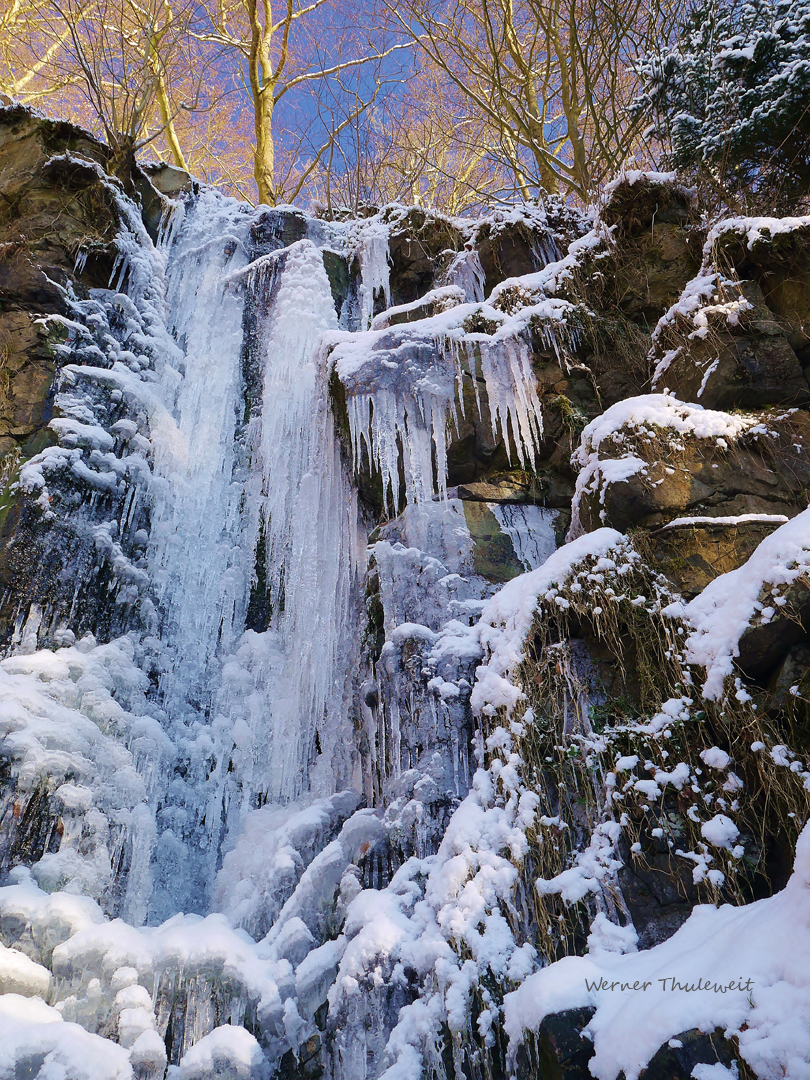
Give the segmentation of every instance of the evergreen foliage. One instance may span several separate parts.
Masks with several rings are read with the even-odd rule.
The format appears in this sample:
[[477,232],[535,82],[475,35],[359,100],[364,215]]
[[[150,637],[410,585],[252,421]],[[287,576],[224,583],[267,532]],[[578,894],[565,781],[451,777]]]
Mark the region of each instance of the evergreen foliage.
[[669,142],[669,164],[676,169],[701,171],[730,194],[767,199],[773,205],[798,205],[810,196],[810,0],[751,0],[745,3],[710,0],[694,5],[681,28],[678,43],[644,57],[638,68],[643,90],[632,108],[653,118],[653,131]]

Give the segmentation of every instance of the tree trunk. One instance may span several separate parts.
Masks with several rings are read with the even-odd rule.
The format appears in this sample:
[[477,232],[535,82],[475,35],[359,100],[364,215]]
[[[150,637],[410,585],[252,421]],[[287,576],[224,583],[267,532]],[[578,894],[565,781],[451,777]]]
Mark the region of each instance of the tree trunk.
[[[274,179],[274,146],[272,125],[275,100],[274,95],[278,72],[274,72],[271,53],[272,19],[271,0],[249,0],[248,8],[251,26],[250,64],[250,85],[253,102],[255,137],[254,160],[254,176],[258,192],[259,204],[276,205],[276,194]],[[261,2],[262,16],[258,13]]]
[[274,105],[272,91],[269,87],[258,94],[258,99],[254,98],[255,139],[254,162],[254,176],[258,191],[259,204],[276,205],[276,195],[274,181],[274,144],[272,131],[273,109]]
[[156,96],[161,119],[164,126],[167,145],[170,151],[175,165],[188,172],[188,169],[177,134],[170,108],[165,83],[161,73],[156,78]]

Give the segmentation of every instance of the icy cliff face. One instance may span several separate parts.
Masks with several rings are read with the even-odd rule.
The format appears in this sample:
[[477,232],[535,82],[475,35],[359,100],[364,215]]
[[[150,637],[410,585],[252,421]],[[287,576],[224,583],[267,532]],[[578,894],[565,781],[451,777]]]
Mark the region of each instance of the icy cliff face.
[[[667,178],[628,177],[592,221],[551,205],[458,222],[392,206],[365,220],[319,221],[292,209],[257,211],[204,189],[168,203],[153,242],[136,207],[98,166],[86,164],[120,222],[109,288],[64,287],[64,312],[43,318],[58,367],[47,434],[1,482],[13,513],[0,568],[14,622],[0,665],[0,937],[0,1078],[288,1078],[446,1080],[533,1076],[550,1062],[573,1080],[590,1075],[578,1033],[592,1019],[597,1076],[630,1075],[699,1016],[694,1008],[634,1042],[635,1007],[620,1015],[627,1039],[610,1038],[615,1009],[604,992],[583,989],[585,976],[647,975],[682,942],[705,940],[706,902],[743,903],[782,884],[807,810],[810,770],[784,734],[804,716],[808,550],[804,414],[792,410],[740,415],[631,389],[605,352],[597,300],[621,269],[622,221],[611,221],[611,199],[647,198],[676,220],[686,196]],[[786,985],[757,1002],[738,995],[716,1014],[763,1077],[804,1045],[768,1032],[768,1011],[802,993],[804,975],[775,962],[761,975]],[[803,862],[789,887],[764,910],[769,933],[801,892]],[[668,340],[681,327],[670,286],[638,308],[659,307]],[[684,281],[691,336],[713,294]],[[660,339],[634,326],[655,367]],[[732,1052],[691,1065],[729,1072]],[[564,1012],[568,1025],[548,1035],[547,1018]],[[741,922],[724,915],[716,924],[731,937]],[[716,549],[725,561],[703,580]]]
[[[53,317],[61,330],[52,445],[24,462],[18,482],[30,529],[44,532],[44,559],[66,534],[88,554],[72,571],[74,592],[41,590],[22,605],[2,670],[4,753],[10,772],[4,860],[12,882],[0,894],[16,950],[2,989],[49,997],[47,1016],[22,1002],[8,1016],[23,1025],[11,1057],[19,1063],[43,1045],[42,1024],[60,1021],[48,1060],[61,1061],[72,1075],[162,1075],[168,1059],[189,1076],[226,1062],[235,1075],[261,1075],[311,1038],[345,948],[344,914],[363,884],[387,885],[395,860],[435,853],[454,801],[468,793],[472,774],[470,709],[456,681],[469,689],[476,649],[442,651],[442,635],[463,634],[493,586],[473,565],[473,542],[461,501],[446,498],[446,429],[459,409],[460,349],[475,379],[474,337],[467,341],[456,317],[443,347],[429,346],[427,381],[412,396],[413,371],[373,354],[374,303],[391,304],[387,220],[328,224],[293,218],[301,237],[285,244],[283,216],[261,218],[210,190],[168,208],[157,244],[151,243],[134,205],[98,170],[122,221],[111,288],[65,296],[69,315]],[[372,548],[387,643],[378,664],[364,636],[368,511],[361,511],[328,389],[337,361],[329,346],[345,339],[369,371],[355,376],[366,417],[362,435],[384,477],[384,498],[410,509]],[[521,326],[481,356],[494,433],[512,431],[520,461],[532,456],[542,424]],[[552,512],[492,505],[518,570],[535,565],[555,547]],[[479,311],[484,272],[474,250],[448,260],[447,286],[463,317]],[[77,601],[89,578],[103,582],[104,619],[89,599],[76,619]],[[345,264],[348,292],[335,296],[323,252]],[[357,400],[348,394],[353,446],[359,447]],[[425,656],[413,665],[411,625]],[[333,1052],[335,1075],[346,1075],[340,1046]],[[432,665],[436,677],[425,687],[420,664]],[[381,1034],[391,1027],[390,1009],[381,1009]],[[406,484],[400,493],[400,450],[406,463]]]

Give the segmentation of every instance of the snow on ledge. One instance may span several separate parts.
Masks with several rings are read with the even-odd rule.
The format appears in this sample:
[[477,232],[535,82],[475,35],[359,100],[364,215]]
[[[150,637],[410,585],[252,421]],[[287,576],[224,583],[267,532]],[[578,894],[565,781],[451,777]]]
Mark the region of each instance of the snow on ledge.
[[[571,454],[571,463],[578,473],[572,508],[572,522],[568,538],[579,536],[581,529],[579,509],[583,494],[599,492],[600,502],[604,504],[606,490],[612,484],[625,481],[647,469],[653,462],[642,458],[635,452],[637,439],[652,438],[658,429],[667,429],[680,436],[714,440],[722,449],[761,422],[758,416],[732,415],[724,412],[706,409],[698,404],[687,404],[668,394],[649,394],[621,400],[584,427],[579,447]],[[605,455],[599,454],[603,444],[613,452]]]
[[733,415],[720,411],[706,409],[702,405],[685,403],[668,394],[649,394],[625,399],[618,402],[588,424],[582,432],[581,445],[572,455],[572,462],[582,468],[588,464],[591,454],[598,451],[602,443],[624,428],[649,431],[653,428],[670,428],[683,435],[691,435],[700,439],[715,438],[735,439],[758,422],[758,418]]
[[759,599],[764,588],[771,587],[776,607],[783,606],[787,601],[779,593],[780,586],[788,586],[810,570],[810,508],[784,524],[761,542],[747,562],[738,568],[715,579],[687,605],[675,604],[666,609],[669,614],[683,617],[694,629],[686,640],[686,655],[689,662],[706,668],[706,680],[702,690],[704,697],[716,700],[721,697],[725,678],[733,672],[733,659],[739,655],[739,640],[755,616],[759,613],[761,621],[767,624],[776,612],[775,607],[764,607]]
[[505,997],[505,1027],[513,1055],[528,1030],[537,1030],[546,1015],[593,1005],[597,1010],[584,1032],[595,1044],[589,1068],[596,1080],[615,1080],[623,1069],[627,1080],[636,1080],[659,1048],[682,1031],[698,1028],[707,1032],[719,1027],[739,1039],[739,1051],[758,1077],[810,1077],[810,828],[806,826],[798,841],[793,874],[783,892],[743,907],[702,905],[695,908],[687,921],[672,937],[651,949],[622,955],[592,945],[588,956],[566,957],[530,976],[518,989]]
[[[639,183],[647,182],[652,184],[677,186],[677,174],[673,172],[663,172],[639,170],[629,170],[619,174],[616,178],[604,185],[601,202],[606,205],[617,189],[624,185],[634,186]],[[687,194],[695,189],[678,188]]]
[[785,523],[790,519],[785,515],[775,515],[750,513],[736,516],[723,516],[719,517],[703,516],[690,516],[677,518],[665,524],[663,528],[672,528],[690,526],[709,526],[718,525],[735,526],[750,523],[761,522],[779,524]]
[[708,234],[703,250],[704,258],[710,258],[715,244],[722,236],[729,232],[736,232],[745,236],[749,251],[759,241],[769,242],[774,236],[810,227],[810,216],[777,218],[771,217],[736,217],[725,219],[714,225]]

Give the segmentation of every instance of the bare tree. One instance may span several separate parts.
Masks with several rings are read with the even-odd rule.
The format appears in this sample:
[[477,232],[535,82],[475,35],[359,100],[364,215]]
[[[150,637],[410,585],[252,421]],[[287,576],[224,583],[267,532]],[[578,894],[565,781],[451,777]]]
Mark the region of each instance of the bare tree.
[[[44,6],[41,0],[11,0],[0,9],[0,90],[6,97],[25,103],[33,103],[60,92],[74,81],[73,74],[65,74],[61,80],[50,77],[55,59],[71,35],[67,24],[55,25],[51,19],[43,16]],[[86,8],[95,0],[87,0]]]
[[[272,205],[296,195],[302,189],[301,173],[309,175],[334,143],[336,131],[326,132],[320,146],[314,149],[308,161],[297,169],[294,183],[281,181],[278,170],[276,120],[279,103],[293,91],[304,91],[354,69],[378,63],[398,50],[410,47],[410,42],[396,42],[388,47],[362,46],[353,40],[345,28],[331,29],[336,42],[327,54],[306,30],[315,18],[332,0],[284,0],[280,14],[274,16],[271,0],[210,0],[210,27],[201,37],[231,50],[246,62],[248,76],[246,88],[250,94],[254,121],[254,176],[260,202]],[[362,113],[377,95],[372,91],[358,107]],[[312,138],[298,138],[299,144],[312,143]]]
[[[60,47],[38,73],[45,87],[70,87],[72,94],[62,99],[80,119],[89,114],[112,150],[114,167],[129,168],[136,152],[157,139],[164,139],[173,161],[184,168],[186,164],[175,123],[181,110],[198,108],[205,77],[205,63],[189,55],[190,25],[195,12],[192,0],[178,0],[182,6],[173,6],[171,0],[46,0],[39,12],[39,24],[44,35]],[[181,94],[174,93],[174,82],[181,84]]]
[[[514,193],[514,187],[493,151],[491,134],[484,120],[471,114],[456,89],[434,66],[427,66],[395,81],[400,84],[354,122],[351,137],[343,139],[331,152],[312,187],[314,196],[328,211],[337,206],[356,209],[365,204],[379,204],[396,201],[457,214],[487,202],[500,193]],[[340,102],[321,103],[321,107],[340,112]]]
[[[180,111],[198,98],[201,82],[199,56],[192,64],[188,46],[194,42],[187,33],[195,10],[190,0],[173,0],[181,6],[175,9],[172,0],[13,0],[0,11],[0,89],[8,97],[28,105],[48,101],[51,108],[72,116],[76,120],[100,131],[116,153],[127,146],[128,152],[160,137],[174,162],[184,168],[186,163],[175,124]],[[174,92],[178,85],[182,87],[181,95]]]
[[632,61],[640,48],[656,40],[668,18],[662,0],[558,0],[414,0],[384,0],[391,20],[456,87],[467,100],[470,112],[490,125],[504,163],[510,168],[524,197],[539,188],[553,194],[563,189],[586,199],[597,182],[620,167],[632,146],[637,129],[625,110],[633,88]]

